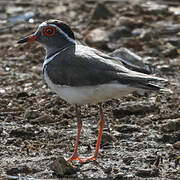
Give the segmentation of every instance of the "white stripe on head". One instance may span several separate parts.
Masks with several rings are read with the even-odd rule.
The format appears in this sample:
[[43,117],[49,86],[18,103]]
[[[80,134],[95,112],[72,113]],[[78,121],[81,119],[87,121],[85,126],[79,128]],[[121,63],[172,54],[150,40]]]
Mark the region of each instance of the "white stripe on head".
[[42,22],[39,26],[40,27],[47,26],[47,23],[46,22]]

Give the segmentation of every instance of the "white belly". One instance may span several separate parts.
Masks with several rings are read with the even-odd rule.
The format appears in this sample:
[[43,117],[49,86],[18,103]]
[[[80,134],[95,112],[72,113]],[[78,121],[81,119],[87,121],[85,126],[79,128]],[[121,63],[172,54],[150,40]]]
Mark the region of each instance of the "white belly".
[[134,88],[132,88],[127,85],[125,85],[114,82],[107,84],[98,85],[94,86],[88,86],[74,87],[63,85],[56,85],[52,83],[47,74],[46,70],[45,69],[44,74],[45,80],[51,89],[56,92],[59,96],[61,98],[68,102],[68,103],[81,105],[85,104],[102,102],[108,100],[108,99],[117,98],[124,96],[130,93],[131,92],[137,90]]

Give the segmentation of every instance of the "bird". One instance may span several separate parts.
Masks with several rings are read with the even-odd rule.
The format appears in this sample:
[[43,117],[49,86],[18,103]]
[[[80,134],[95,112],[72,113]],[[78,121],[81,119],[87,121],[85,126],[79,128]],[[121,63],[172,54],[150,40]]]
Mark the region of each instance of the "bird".
[[[107,54],[86,45],[78,44],[75,38],[74,33],[69,25],[62,21],[51,19],[45,21],[40,24],[35,32],[27,36],[20,39],[17,43],[34,42],[36,41],[43,45],[46,51],[43,66],[43,72],[44,78],[49,87],[62,99],[69,103],[74,105],[77,119],[77,134],[73,154],[67,161],[73,162],[75,159],[81,163],[97,160],[98,157],[103,130],[105,123],[102,106],[102,103],[110,99],[125,96],[134,91],[141,89],[155,91],[159,91],[164,88],[156,84],[156,82],[166,81],[165,79],[151,75],[147,69],[145,71],[130,64],[120,56],[116,56],[117,53]],[[79,157],[78,148],[82,126],[81,113],[81,106],[88,104],[98,104],[100,117],[99,124],[99,128],[95,151],[93,155],[85,159]]]

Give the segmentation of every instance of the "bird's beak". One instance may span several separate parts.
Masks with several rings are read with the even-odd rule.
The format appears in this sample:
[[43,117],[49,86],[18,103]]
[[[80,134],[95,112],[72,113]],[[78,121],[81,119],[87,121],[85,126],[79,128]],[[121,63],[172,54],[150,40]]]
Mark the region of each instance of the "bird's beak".
[[37,40],[37,35],[33,34],[31,35],[30,35],[19,40],[17,43],[22,43],[29,42],[33,42]]

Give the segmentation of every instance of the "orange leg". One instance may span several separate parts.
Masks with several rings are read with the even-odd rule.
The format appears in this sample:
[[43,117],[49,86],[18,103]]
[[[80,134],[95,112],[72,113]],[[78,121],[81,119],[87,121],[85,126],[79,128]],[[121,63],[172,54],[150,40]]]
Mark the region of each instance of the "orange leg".
[[101,139],[103,130],[105,123],[103,115],[102,107],[100,103],[99,106],[100,116],[99,127],[98,138],[96,144],[96,148],[95,152],[93,156],[87,159],[86,158],[86,162],[93,160],[96,160],[97,158],[100,146]]
[[78,130],[76,138],[76,144],[75,142],[74,152],[71,158],[68,159],[69,162],[70,160],[70,162],[74,160],[77,160],[81,163],[83,163],[83,160],[80,159],[77,152],[78,150],[79,139],[82,127],[82,122],[80,116],[80,111],[77,105],[76,106],[76,113],[78,122],[77,123]]

